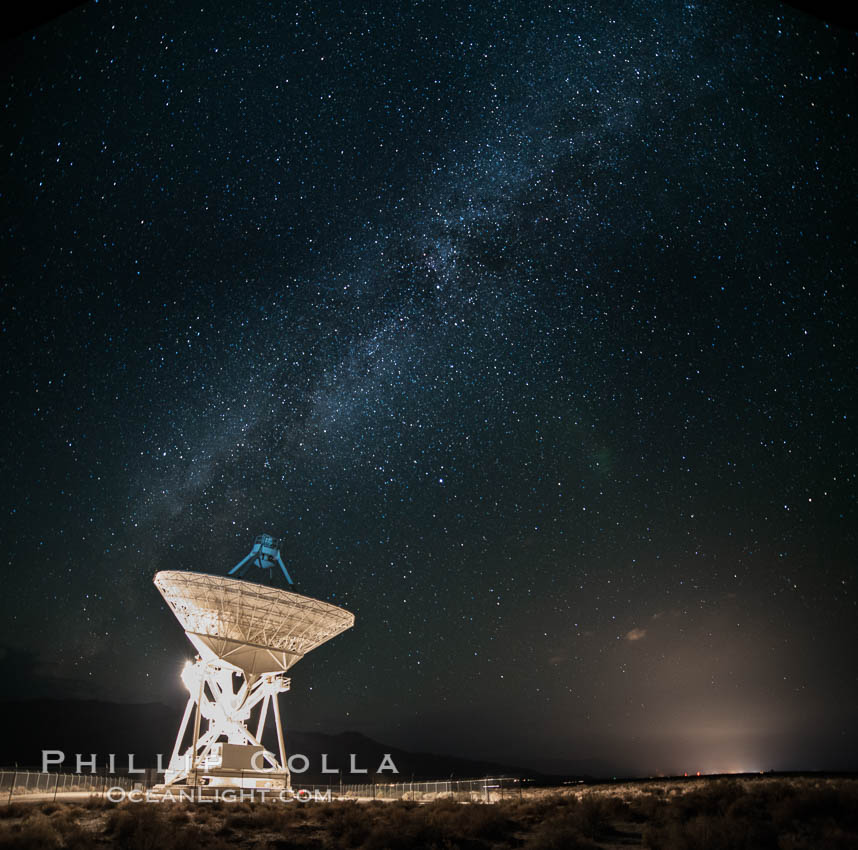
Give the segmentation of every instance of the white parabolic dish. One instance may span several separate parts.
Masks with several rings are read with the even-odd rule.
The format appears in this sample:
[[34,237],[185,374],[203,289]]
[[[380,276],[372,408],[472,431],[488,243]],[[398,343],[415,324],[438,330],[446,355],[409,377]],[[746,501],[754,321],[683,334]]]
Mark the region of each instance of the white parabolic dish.
[[162,571],[155,574],[154,583],[204,660],[217,660],[233,666],[249,675],[286,671],[307,653],[354,625],[354,615],[346,610],[322,601],[276,588],[240,580],[194,572]]

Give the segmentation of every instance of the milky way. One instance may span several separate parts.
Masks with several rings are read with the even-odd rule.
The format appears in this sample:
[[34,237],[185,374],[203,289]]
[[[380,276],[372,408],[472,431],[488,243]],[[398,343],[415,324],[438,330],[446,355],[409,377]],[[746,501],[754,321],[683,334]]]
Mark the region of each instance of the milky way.
[[177,673],[190,649],[150,581],[165,566],[224,573],[246,553],[257,532],[277,534],[298,590],[346,605],[358,626],[295,668],[287,715],[294,728],[363,731],[387,742],[559,768],[588,759],[627,771],[856,766],[855,542],[855,180],[856,36],[786,7],[676,4],[544,8],[530,4],[379,4],[366,12],[334,4],[147,9],[96,2],[20,37],[6,47],[2,129],[4,476],[1,523],[6,575],[0,648],[8,694],[90,696],[133,701],[182,699]]

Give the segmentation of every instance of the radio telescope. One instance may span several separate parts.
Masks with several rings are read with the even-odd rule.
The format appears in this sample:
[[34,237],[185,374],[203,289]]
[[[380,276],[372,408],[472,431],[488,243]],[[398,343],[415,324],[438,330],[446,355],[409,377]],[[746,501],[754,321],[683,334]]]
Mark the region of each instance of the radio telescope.
[[[289,788],[290,780],[284,743],[278,695],[289,690],[290,682],[284,673],[309,652],[354,625],[354,615],[334,605],[272,586],[240,579],[201,573],[168,570],[156,573],[153,581],[199,654],[195,661],[187,663],[181,677],[190,694],[165,777],[165,785]],[[277,566],[291,585],[292,581],[282,561],[276,541],[270,535],[259,535],[249,555],[231,570],[230,575],[260,572],[271,583]],[[269,707],[273,709],[277,741],[277,754],[265,747],[263,738]],[[192,742],[183,753],[182,747],[193,714]],[[251,731],[251,715],[257,707],[255,731]],[[201,728],[203,719],[208,723],[205,732]]]

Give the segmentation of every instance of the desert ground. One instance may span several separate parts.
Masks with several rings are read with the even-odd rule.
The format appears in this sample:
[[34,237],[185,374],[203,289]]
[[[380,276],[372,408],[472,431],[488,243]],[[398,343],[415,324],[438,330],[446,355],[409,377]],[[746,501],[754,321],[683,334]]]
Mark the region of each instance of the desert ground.
[[269,803],[109,803],[97,797],[71,802],[0,802],[0,848],[126,848],[130,850],[224,850],[241,847],[250,850],[336,850],[396,850],[415,847],[437,850],[500,850],[517,847],[526,850],[615,850],[638,847],[672,850],[820,850],[858,848],[858,779],[837,777],[761,777],[642,781],[551,789],[528,789],[519,797],[488,804],[441,798],[426,802],[407,800],[393,802],[353,801]]

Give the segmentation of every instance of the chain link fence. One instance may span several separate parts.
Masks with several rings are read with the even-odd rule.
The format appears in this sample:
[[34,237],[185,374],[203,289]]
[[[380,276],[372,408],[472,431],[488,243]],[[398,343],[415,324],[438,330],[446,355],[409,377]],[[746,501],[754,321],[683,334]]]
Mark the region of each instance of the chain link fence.
[[444,798],[472,802],[496,802],[503,799],[521,798],[522,792],[522,783],[517,778],[485,778],[481,779],[422,781],[376,784],[348,784],[332,787],[333,794],[339,798],[428,801]]
[[[320,785],[299,783],[293,780],[293,791],[309,792],[313,799],[407,800],[425,802],[437,799],[451,799],[463,802],[478,802],[491,803],[506,799],[520,798],[522,794],[522,782],[515,778],[493,778],[353,784],[335,783]],[[154,784],[151,777],[135,779],[127,775],[53,772],[11,768],[0,769],[0,804],[27,797],[54,799],[72,793],[104,795],[112,788],[120,788],[126,791],[146,788]]]
[[0,769],[0,804],[27,796],[56,797],[61,794],[75,792],[102,795],[111,788],[119,787],[127,791],[143,784],[128,776],[100,774],[49,772],[12,768]]
[[510,777],[451,780],[415,781],[392,783],[369,783],[357,784],[333,782],[325,784],[306,783],[293,776],[290,788],[247,788],[213,785],[156,787],[161,789],[157,793],[179,800],[191,799],[196,795],[207,799],[221,794],[225,800],[273,800],[287,798],[301,801],[372,800],[400,800],[424,802],[440,799],[450,799],[462,802],[494,803],[506,799],[522,799],[524,781]]

